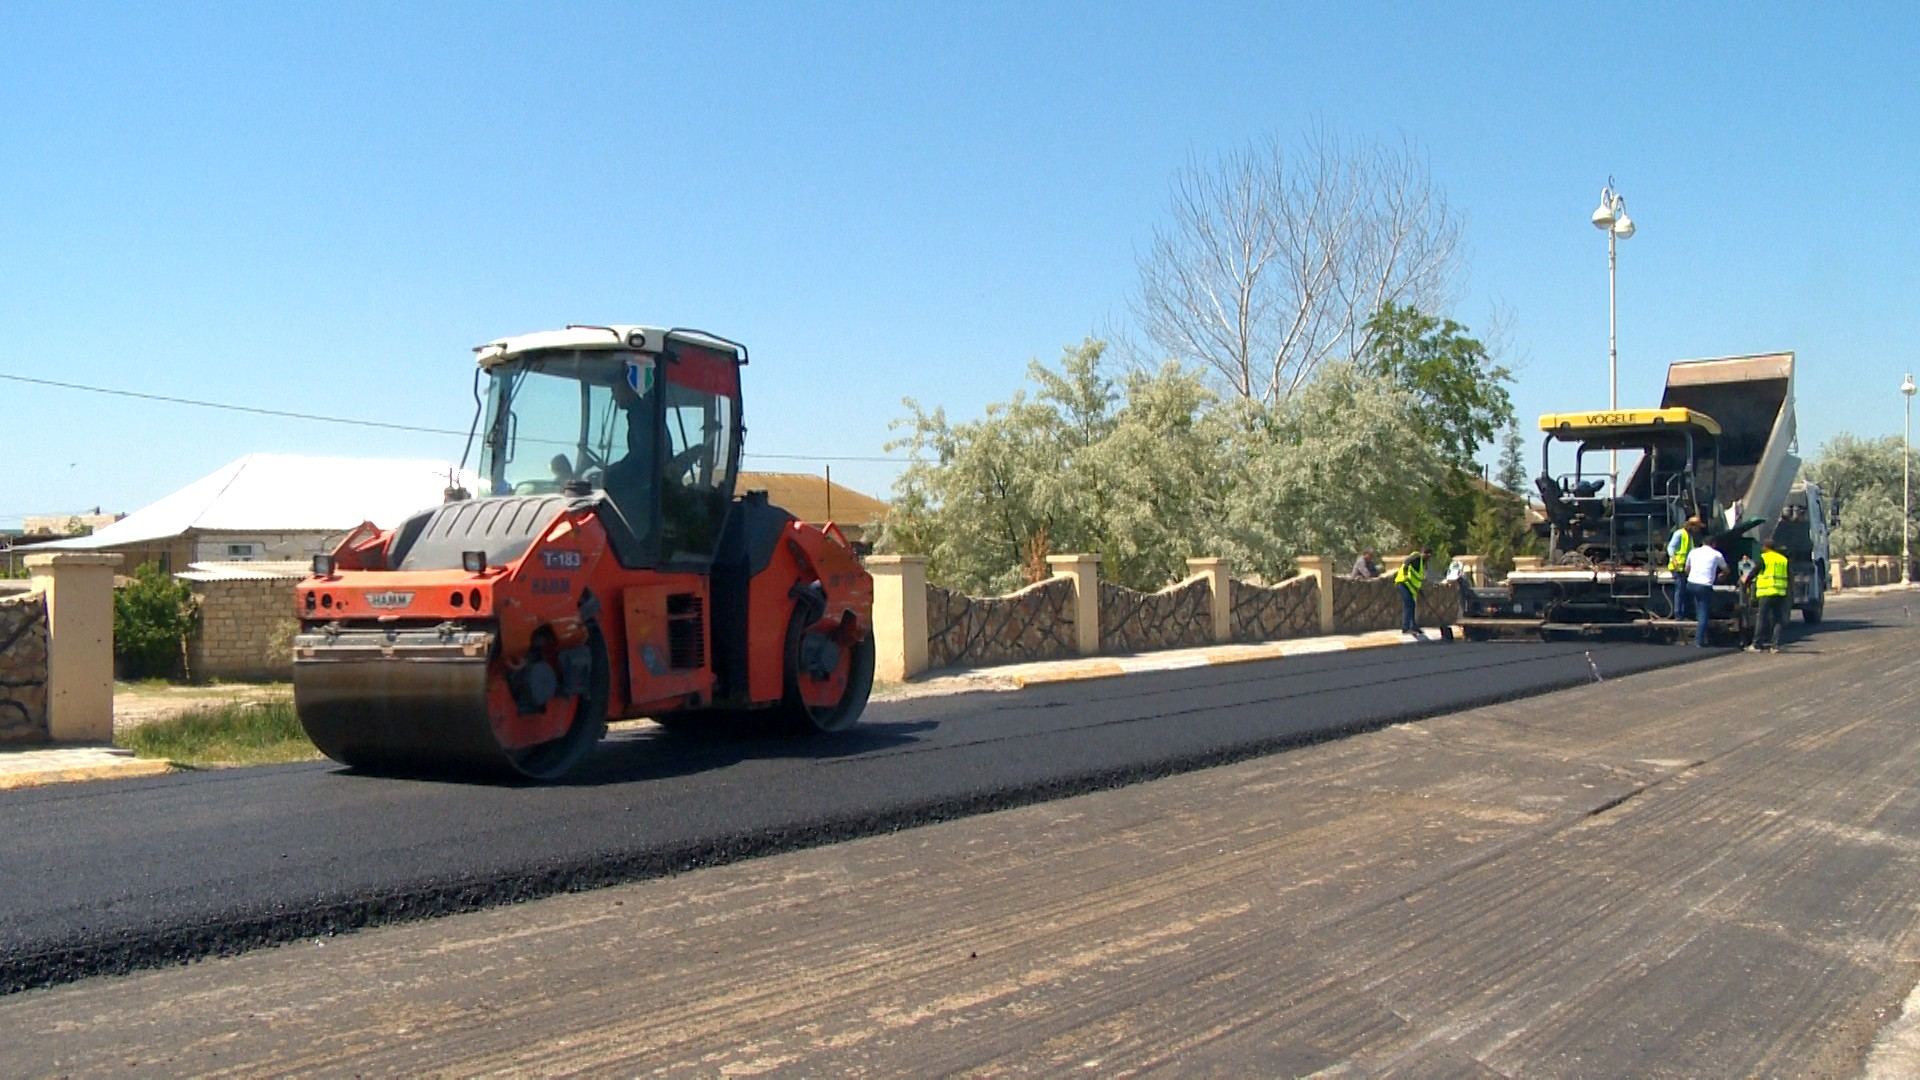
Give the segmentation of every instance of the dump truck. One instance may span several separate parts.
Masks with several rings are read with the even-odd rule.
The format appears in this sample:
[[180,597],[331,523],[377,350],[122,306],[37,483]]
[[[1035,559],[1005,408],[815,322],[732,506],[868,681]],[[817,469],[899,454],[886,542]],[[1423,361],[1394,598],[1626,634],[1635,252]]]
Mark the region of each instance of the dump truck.
[[553,781],[581,765],[611,720],[646,717],[673,729],[729,718],[802,733],[841,731],[858,721],[873,679],[872,581],[839,528],[802,523],[757,492],[734,492],[744,433],[740,374],[749,361],[746,346],[704,331],[619,324],[581,325],[490,341],[476,350],[478,493],[450,487],[446,500],[385,531],[366,523],[349,533],[295,588],[294,701],[299,721],[318,749],[337,762],[368,772]]
[[[1796,482],[1793,352],[1674,361],[1660,407],[1546,414],[1540,418],[1543,469],[1535,482],[1547,520],[1540,526],[1549,551],[1540,569],[1515,570],[1502,587],[1470,587],[1463,597],[1462,627],[1469,637],[1634,635],[1658,640],[1693,633],[1693,622],[1673,619],[1679,581],[1668,566],[1667,542],[1691,516],[1706,523],[1706,535],[1736,566],[1743,555],[1757,559],[1760,542],[1777,537],[1791,563],[1795,605],[1809,622],[1818,622],[1823,611],[1827,561],[1825,512],[1817,485]],[[1718,584],[1710,609],[1710,630],[1718,639],[1736,639],[1751,629],[1751,603],[1735,581]]]

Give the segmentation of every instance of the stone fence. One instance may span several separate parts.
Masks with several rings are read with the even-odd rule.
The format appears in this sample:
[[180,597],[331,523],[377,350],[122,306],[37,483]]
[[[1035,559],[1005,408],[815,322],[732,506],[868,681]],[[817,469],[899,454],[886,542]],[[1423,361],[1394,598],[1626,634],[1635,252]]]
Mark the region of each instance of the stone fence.
[[0,744],[44,741],[105,742],[111,739],[113,711],[113,569],[121,562],[118,555],[83,552],[31,553],[24,559],[32,580],[29,591],[0,596]]
[[[1004,597],[970,597],[927,582],[924,556],[872,556],[865,562],[875,581],[876,675],[894,682],[930,670],[1242,642],[1399,628],[1401,603],[1390,577],[1363,581],[1336,577],[1327,558],[1300,557],[1300,574],[1273,586],[1233,579],[1226,559],[1189,559],[1190,576],[1155,593],[1142,592],[1099,580],[1097,555],[1049,556],[1053,577]],[[1420,621],[1426,626],[1449,624],[1460,618],[1459,586],[1440,581],[1436,565],[1420,598]],[[1478,570],[1478,557],[1460,557],[1469,570]]]
[[0,597],[0,743],[46,740],[47,736],[48,674],[48,620],[44,595],[36,590],[22,594]]
[[1902,580],[1899,556],[1891,555],[1867,555],[1863,556],[1844,556],[1833,558],[1830,567],[1830,587],[1835,590],[1897,584]]

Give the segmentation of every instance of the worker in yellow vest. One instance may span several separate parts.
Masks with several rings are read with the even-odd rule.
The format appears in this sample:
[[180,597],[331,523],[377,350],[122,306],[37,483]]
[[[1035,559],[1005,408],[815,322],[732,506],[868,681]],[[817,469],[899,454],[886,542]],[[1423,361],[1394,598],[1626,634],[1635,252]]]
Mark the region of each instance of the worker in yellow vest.
[[1669,559],[1668,568],[1674,577],[1673,619],[1686,620],[1692,617],[1691,598],[1684,585],[1687,557],[1697,543],[1697,534],[1704,529],[1704,524],[1698,516],[1689,518],[1671,537],[1667,549]]
[[1423,585],[1428,562],[1434,552],[1430,546],[1423,546],[1419,551],[1409,554],[1395,573],[1393,580],[1401,599],[1403,615],[1401,631],[1419,640],[1425,640],[1417,624],[1417,600]]
[[1780,651],[1784,627],[1791,615],[1791,579],[1789,561],[1773,540],[1764,541],[1760,562],[1751,578],[1758,614],[1758,619],[1754,639],[1748,650]]

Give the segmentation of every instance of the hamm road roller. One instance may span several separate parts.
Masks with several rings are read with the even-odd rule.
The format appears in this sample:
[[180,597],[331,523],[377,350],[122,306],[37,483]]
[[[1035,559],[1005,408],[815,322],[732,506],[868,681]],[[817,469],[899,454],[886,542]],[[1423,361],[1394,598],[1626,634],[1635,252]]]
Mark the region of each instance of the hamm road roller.
[[752,714],[773,727],[804,733],[840,731],[858,721],[873,679],[872,582],[841,530],[802,523],[757,492],[734,495],[743,435],[741,377],[749,352],[737,342],[695,330],[585,325],[497,340],[479,347],[475,387],[480,492],[449,489],[446,501],[384,532],[365,523],[347,535],[295,589],[294,698],[300,722],[319,750],[342,764],[370,772],[551,781],[581,763],[612,719],[647,717],[672,728]]

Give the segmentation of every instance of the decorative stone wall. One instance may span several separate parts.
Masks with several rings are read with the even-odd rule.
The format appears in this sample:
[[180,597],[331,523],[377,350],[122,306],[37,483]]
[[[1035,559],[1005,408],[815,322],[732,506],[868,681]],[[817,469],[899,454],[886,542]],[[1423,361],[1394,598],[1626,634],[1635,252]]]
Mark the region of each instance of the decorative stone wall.
[[[1397,588],[1389,578],[1362,580],[1336,578],[1333,593],[1333,619],[1335,633],[1356,633],[1375,630],[1393,630],[1400,628],[1401,610]],[[1429,627],[1456,622],[1460,616],[1459,588],[1456,584],[1430,580],[1423,588],[1418,603],[1418,618],[1422,626]]]
[[45,741],[49,736],[47,720],[49,645],[47,612],[43,593],[30,593],[0,597],[0,743]]
[[291,643],[299,625],[294,615],[294,578],[276,579],[219,580],[190,583],[198,602],[197,620],[188,640],[188,667],[194,680],[285,680],[291,678]]
[[1834,576],[1841,584],[1836,587],[1851,588],[1870,587],[1898,583],[1900,579],[1899,556],[1851,555],[1834,557],[1833,565],[1836,569]]
[[1257,642],[1318,635],[1319,631],[1319,581],[1316,575],[1300,575],[1273,586],[1258,585],[1236,580],[1231,581],[1230,593],[1232,600],[1232,638],[1238,642]]
[[953,666],[975,666],[1072,657],[1075,653],[1075,590],[1071,579],[1054,577],[1003,597],[976,598],[931,584],[927,585],[928,666],[935,669]]
[[1195,576],[1150,594],[1103,581],[1099,583],[1100,650],[1104,653],[1130,653],[1210,644],[1212,640],[1211,586],[1205,576]]
[[[1431,627],[1456,623],[1461,616],[1460,591],[1458,584],[1436,582],[1425,585],[1419,598],[1417,614],[1422,626]],[[1397,629],[1398,623],[1397,616],[1394,624]]]

